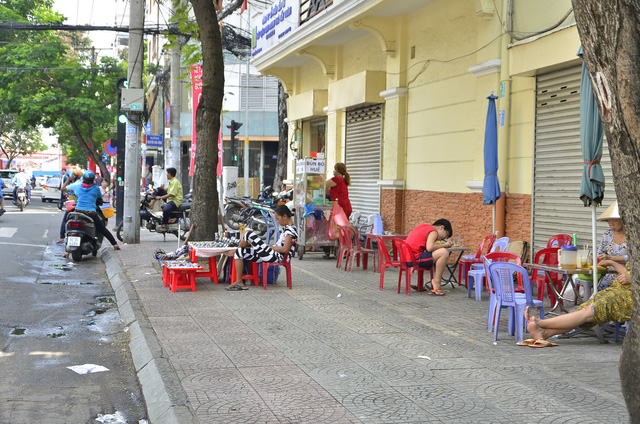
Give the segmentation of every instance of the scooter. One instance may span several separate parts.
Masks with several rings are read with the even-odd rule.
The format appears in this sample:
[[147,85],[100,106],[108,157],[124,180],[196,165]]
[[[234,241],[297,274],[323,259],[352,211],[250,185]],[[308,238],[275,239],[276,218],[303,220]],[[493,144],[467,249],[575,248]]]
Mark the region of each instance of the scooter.
[[21,210],[19,211],[23,211],[25,207],[29,204],[29,199],[28,201],[26,190],[21,187],[17,189],[16,193],[16,197],[17,198],[13,199],[13,203]]
[[[171,212],[167,231],[157,230],[162,224],[163,215],[162,211],[155,210],[149,205],[156,196],[151,192],[147,192],[142,195],[141,200],[139,213],[141,218],[141,226],[152,232],[157,232],[161,234],[166,238],[166,234],[172,234],[184,241],[191,227],[189,216],[191,205],[192,204],[190,195],[187,195],[178,209]],[[116,228],[116,236],[119,241],[124,241],[122,237],[123,224],[121,221]]]
[[[68,215],[67,219],[65,241],[65,250],[70,253],[72,259],[76,262],[81,261],[83,255],[91,254],[96,257],[98,251],[101,246],[103,239],[103,235],[97,231],[93,219],[89,216],[83,213],[75,211],[71,211]],[[103,219],[101,212],[97,212],[101,219]]]

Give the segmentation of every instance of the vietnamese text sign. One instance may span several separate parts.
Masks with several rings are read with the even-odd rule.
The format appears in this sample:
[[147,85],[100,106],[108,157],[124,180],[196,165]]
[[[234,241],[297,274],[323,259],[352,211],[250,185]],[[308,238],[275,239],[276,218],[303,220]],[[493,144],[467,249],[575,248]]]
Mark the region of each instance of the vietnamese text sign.
[[163,136],[161,135],[148,135],[146,138],[148,147],[157,147],[162,148],[163,146]]
[[270,9],[259,15],[252,21],[252,56],[256,56],[268,50],[292,34],[299,26],[300,0],[276,0]]

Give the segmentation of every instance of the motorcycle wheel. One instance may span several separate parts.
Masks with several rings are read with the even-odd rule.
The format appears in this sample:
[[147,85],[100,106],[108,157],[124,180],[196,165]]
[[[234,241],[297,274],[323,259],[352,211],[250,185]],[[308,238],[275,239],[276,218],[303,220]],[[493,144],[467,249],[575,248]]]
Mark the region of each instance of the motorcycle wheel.
[[119,241],[123,242],[122,234],[123,228],[123,222],[121,221],[117,226],[115,232],[116,230],[116,236]]
[[20,200],[18,200],[17,204],[20,211],[23,211],[24,209],[24,203]]
[[297,256],[299,260],[302,260],[304,255],[305,249],[305,247],[303,246],[298,245],[297,248]]
[[70,253],[73,260],[73,261],[78,262],[82,260],[82,251],[78,249],[75,250]]
[[235,230],[240,230],[240,223],[233,220],[233,215],[239,215],[242,209],[238,205],[234,204],[229,206],[226,210],[223,218],[225,223],[230,229]]

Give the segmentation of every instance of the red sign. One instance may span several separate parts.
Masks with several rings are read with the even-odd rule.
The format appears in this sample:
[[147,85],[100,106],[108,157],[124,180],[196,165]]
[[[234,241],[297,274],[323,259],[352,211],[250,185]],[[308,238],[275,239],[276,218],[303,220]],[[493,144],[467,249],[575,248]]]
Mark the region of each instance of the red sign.
[[202,93],[202,69],[201,65],[193,65],[191,68],[192,90],[192,140],[191,151],[190,170],[189,175],[193,177],[195,166],[195,160],[197,140],[196,121],[196,115],[197,109]]

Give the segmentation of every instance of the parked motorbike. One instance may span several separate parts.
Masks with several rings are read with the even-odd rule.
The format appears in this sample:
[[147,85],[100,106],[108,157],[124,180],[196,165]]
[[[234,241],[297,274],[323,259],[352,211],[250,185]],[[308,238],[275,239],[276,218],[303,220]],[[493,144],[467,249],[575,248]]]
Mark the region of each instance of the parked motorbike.
[[[184,241],[191,227],[189,216],[191,205],[191,195],[189,194],[184,198],[183,202],[179,208],[171,212],[167,231],[158,231],[157,228],[162,225],[162,221],[163,215],[162,210],[155,210],[149,205],[155,197],[154,193],[147,192],[142,195],[139,212],[141,219],[141,227],[147,228],[150,232],[157,232],[166,236],[167,233],[174,235]],[[121,221],[116,228],[116,236],[118,240],[123,241],[122,235],[123,225]]]
[[21,187],[17,189],[16,193],[16,197],[17,198],[13,199],[13,203],[21,210],[19,211],[23,211],[25,207],[29,204],[29,199],[28,201],[26,190],[22,187]]
[[[93,219],[89,216],[83,213],[75,211],[71,211],[68,215],[66,224],[65,243],[65,250],[70,253],[73,260],[77,262],[81,260],[83,255],[91,254],[95,257],[103,241],[103,235],[97,230]],[[101,213],[98,213],[101,220],[102,218]]]

